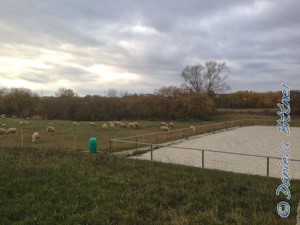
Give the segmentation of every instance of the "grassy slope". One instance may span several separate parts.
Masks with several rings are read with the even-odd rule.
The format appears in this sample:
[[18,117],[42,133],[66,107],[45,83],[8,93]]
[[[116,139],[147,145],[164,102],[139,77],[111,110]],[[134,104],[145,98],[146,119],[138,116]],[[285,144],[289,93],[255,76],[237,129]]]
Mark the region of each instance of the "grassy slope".
[[296,205],[299,198],[300,181],[293,181],[291,185],[292,197],[291,203],[292,213],[288,219],[282,219],[277,215],[276,206],[279,201],[284,200],[282,195],[279,199],[275,194],[276,187],[280,184],[280,179],[253,176],[174,165],[162,164],[161,163],[117,158],[102,154],[92,154],[59,150],[7,149],[1,148],[0,153],[0,224],[152,224],[248,224],[257,224],[261,225],[270,224],[294,224]]

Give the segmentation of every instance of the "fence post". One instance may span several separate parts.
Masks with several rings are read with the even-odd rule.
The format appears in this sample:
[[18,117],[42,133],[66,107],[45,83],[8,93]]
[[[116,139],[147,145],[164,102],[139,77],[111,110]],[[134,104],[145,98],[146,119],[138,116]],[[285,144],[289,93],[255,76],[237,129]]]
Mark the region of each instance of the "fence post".
[[153,145],[151,145],[151,161],[153,161]]
[[202,168],[204,168],[204,150],[202,150]]
[[269,177],[269,157],[267,157],[267,177]]
[[157,136],[158,134],[156,132],[156,142],[155,142],[157,145],[158,141],[158,137]]

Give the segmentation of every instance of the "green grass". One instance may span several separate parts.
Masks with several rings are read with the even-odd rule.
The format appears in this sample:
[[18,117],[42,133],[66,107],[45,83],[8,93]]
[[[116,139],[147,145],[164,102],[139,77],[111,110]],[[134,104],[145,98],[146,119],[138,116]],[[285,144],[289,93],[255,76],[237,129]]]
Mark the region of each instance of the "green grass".
[[[0,147],[18,147],[22,146],[22,132],[23,134],[23,147],[37,148],[74,149],[74,144],[76,149],[87,149],[89,137],[97,137],[100,150],[107,150],[109,147],[109,139],[117,137],[123,137],[156,132],[160,132],[160,121],[136,121],[141,124],[142,128],[138,129],[119,128],[104,130],[102,128],[102,124],[108,121],[96,121],[96,129],[91,129],[88,122],[80,122],[80,126],[77,130],[73,128],[72,121],[52,120],[51,121],[45,120],[30,120],[29,124],[20,125],[21,119],[15,119],[9,118],[0,121],[1,122],[6,124],[5,129],[12,127],[17,128],[18,132],[16,136],[11,136],[6,138],[0,137]],[[198,120],[196,121],[175,121],[175,129],[186,128],[193,124],[195,126],[203,124],[208,122]],[[31,136],[35,131],[39,132],[41,137],[40,140],[40,144],[33,144]],[[46,130],[50,123],[54,125],[55,131],[55,135],[49,135]]]
[[291,186],[292,198],[290,202],[292,209],[291,215],[287,219],[283,219],[278,216],[276,210],[277,203],[284,200],[284,196],[277,197],[275,193],[277,186],[282,182],[278,179],[210,170],[153,162],[119,158],[105,154],[97,154],[84,153],[80,151],[35,149],[0,148],[0,224],[131,224],[206,224],[255,224],[264,225],[295,224],[296,208],[299,197],[300,181],[292,181]]

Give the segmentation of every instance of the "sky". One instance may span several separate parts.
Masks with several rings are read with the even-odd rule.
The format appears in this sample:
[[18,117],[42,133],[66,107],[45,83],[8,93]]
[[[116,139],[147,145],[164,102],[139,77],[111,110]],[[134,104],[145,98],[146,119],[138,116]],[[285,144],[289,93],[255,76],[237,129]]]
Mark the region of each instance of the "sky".
[[251,1],[229,0],[225,1],[215,0],[92,0],[87,1],[81,0],[0,0],[0,88],[23,87],[43,95],[53,95],[60,87],[74,90],[78,95],[105,95],[109,89],[131,93],[150,93],[164,86],[180,86],[184,81],[180,74],[187,65],[203,64],[208,61],[213,60],[226,63],[230,70],[227,82],[231,88],[230,92],[244,90],[261,92],[270,91],[278,91],[282,82],[286,81],[291,89],[300,89],[300,0],[263,0]]

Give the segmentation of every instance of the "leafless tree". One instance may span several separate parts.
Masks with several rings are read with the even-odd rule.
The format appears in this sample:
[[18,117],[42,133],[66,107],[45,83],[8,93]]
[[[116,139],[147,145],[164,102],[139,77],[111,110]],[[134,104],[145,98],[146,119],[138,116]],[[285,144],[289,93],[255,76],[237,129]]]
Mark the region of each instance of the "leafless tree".
[[204,65],[198,64],[191,66],[186,66],[181,73],[181,75],[184,79],[185,83],[181,86],[184,88],[196,93],[205,93],[211,96],[217,93],[221,93],[225,91],[230,89],[229,85],[224,81],[228,78],[229,69],[225,62],[208,61]]

